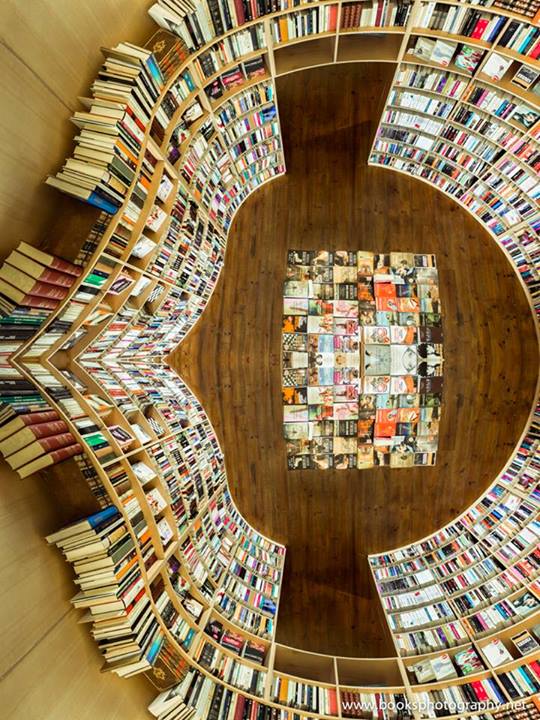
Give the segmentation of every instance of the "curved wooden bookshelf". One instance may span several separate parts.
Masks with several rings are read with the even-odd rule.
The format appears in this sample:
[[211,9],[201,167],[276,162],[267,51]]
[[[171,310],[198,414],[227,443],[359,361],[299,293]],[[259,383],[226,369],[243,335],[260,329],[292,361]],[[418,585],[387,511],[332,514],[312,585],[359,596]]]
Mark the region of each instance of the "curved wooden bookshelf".
[[[383,659],[333,657],[290,648],[273,641],[286,549],[246,524],[229,493],[222,451],[202,406],[166,363],[167,355],[197,322],[211,296],[223,264],[228,230],[246,196],[285,172],[275,79],[290,72],[340,62],[390,62],[396,65],[394,80],[372,149],[369,163],[411,175],[440,189],[481,221],[506,253],[527,292],[533,313],[539,313],[539,236],[538,187],[539,115],[529,128],[468,103],[476,85],[538,108],[535,94],[510,82],[510,74],[521,64],[538,71],[540,62],[500,42],[511,22],[531,24],[518,14],[496,8],[442,0],[437,7],[501,18],[500,31],[492,41],[422,26],[428,1],[412,0],[404,24],[354,25],[350,1],[323,0],[263,15],[208,39],[184,58],[162,82],[140,142],[132,179],[116,212],[101,220],[90,250],[79,263],[84,269],[64,300],[28,341],[21,343],[11,359],[15,372],[34,384],[84,449],[86,473],[91,475],[101,503],[117,507],[116,523],[130,548],[120,561],[104,546],[83,557],[59,542],[76,571],[82,590],[73,603],[88,610],[85,618],[107,661],[105,668],[126,675],[146,671],[160,689],[179,683],[178,717],[190,717],[181,700],[201,718],[217,718],[224,696],[232,709],[249,704],[251,716],[280,719],[362,717],[354,703],[396,702],[409,703],[408,717],[427,717],[422,704],[437,701],[443,690],[464,703],[454,718],[510,717],[517,698],[508,689],[506,675],[540,658],[538,650],[520,659],[510,639],[537,624],[540,601],[538,542],[540,414],[535,402],[528,427],[506,467],[474,505],[440,531],[411,545],[369,557],[370,565],[396,648],[395,657]],[[419,38],[459,43],[485,53],[476,69],[467,71],[450,60],[447,68],[410,52]],[[219,42],[258,25],[261,46],[240,52],[205,78],[199,59]],[[469,649],[480,663],[465,675],[419,682],[413,667],[447,655],[455,671],[455,657]],[[265,75],[248,76],[213,99],[204,90],[239,64],[264,57]],[[459,688],[472,683],[490,691],[494,715],[483,714]],[[463,113],[471,111],[496,124],[488,138],[466,126]],[[482,71],[495,52],[510,63],[501,82]],[[112,616],[96,612],[92,591],[100,587],[100,567]],[[499,639],[510,656],[494,668],[484,648]],[[87,444],[88,425],[104,436],[106,453]],[[68,329],[54,330],[74,302],[81,310]],[[105,277],[95,293],[84,292],[97,267]],[[319,33],[311,33],[314,12],[329,17],[334,29],[321,22]],[[132,198],[144,176],[144,200],[134,216]],[[167,218],[154,230],[147,221],[157,206]],[[416,77],[438,74],[431,87],[416,86]],[[421,118],[439,123],[435,132],[422,131]],[[151,249],[145,256],[133,252],[143,238]],[[170,672],[165,682],[155,670],[164,661]],[[168,195],[159,199],[164,176],[171,187]],[[485,186],[496,200],[494,207],[480,193]],[[496,622],[494,613],[499,605],[510,613]],[[119,441],[115,427],[127,432],[132,441]],[[195,5],[212,22],[206,2]],[[400,124],[397,112],[412,117],[410,124]],[[117,292],[114,284],[122,278],[130,283]],[[278,31],[290,37],[276,42]]]

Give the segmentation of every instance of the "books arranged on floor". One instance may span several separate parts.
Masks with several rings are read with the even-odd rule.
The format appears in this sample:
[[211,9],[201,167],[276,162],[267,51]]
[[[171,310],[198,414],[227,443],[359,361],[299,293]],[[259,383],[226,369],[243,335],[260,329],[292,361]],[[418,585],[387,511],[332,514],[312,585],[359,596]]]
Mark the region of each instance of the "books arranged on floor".
[[284,429],[289,469],[363,468],[381,465],[400,467],[435,464],[441,401],[443,364],[441,314],[435,256],[395,253],[386,255],[363,252],[289,251],[282,327]]

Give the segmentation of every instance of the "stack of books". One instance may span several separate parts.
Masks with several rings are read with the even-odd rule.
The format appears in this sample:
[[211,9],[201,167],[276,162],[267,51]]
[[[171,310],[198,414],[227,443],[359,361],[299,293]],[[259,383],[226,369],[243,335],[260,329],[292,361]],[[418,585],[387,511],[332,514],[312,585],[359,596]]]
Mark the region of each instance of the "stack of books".
[[146,130],[154,113],[154,108],[164,86],[164,78],[152,53],[129,43],[121,43],[113,49],[103,49],[106,59],[92,88],[93,98],[83,99],[86,110],[74,113],[73,121],[80,129],[73,157],[67,160],[62,170],[54,176],[47,179],[48,184],[113,214],[128,198],[134,185],[134,197],[137,193],[138,170],[138,159],[144,146]]

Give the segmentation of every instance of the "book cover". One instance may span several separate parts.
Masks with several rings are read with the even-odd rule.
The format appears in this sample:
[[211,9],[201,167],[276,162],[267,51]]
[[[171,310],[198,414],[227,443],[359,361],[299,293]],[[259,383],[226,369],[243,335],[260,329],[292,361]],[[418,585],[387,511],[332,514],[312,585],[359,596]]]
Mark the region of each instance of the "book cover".
[[494,668],[506,663],[510,662],[514,659],[500,639],[496,639],[481,647],[482,651],[490,666]]
[[450,63],[457,47],[457,43],[440,40],[437,40],[433,48],[430,58],[431,61],[443,66],[448,66]]
[[534,652],[540,649],[540,645],[534,637],[527,631],[524,631],[518,635],[511,637],[512,641],[522,656],[530,653]]

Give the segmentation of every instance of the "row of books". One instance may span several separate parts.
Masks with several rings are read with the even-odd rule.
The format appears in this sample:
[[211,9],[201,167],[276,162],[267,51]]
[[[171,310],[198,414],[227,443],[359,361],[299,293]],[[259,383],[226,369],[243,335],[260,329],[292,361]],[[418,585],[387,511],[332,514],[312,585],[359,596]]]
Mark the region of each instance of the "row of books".
[[[420,93],[406,95],[395,91],[405,83],[412,87],[422,85],[427,74],[435,71],[408,63],[401,66],[396,77],[396,85],[389,97],[389,104],[403,94],[406,105],[416,113],[398,112],[387,106],[374,146],[378,162],[425,179],[462,202],[485,223],[494,234],[501,235],[511,227],[534,218],[538,194],[538,183],[535,173],[528,170],[527,163],[533,168],[538,150],[536,122],[540,115],[533,106],[522,102],[521,98],[484,83],[464,81],[458,91],[461,102],[450,108],[440,100],[435,105],[435,98],[446,95],[445,90],[449,85],[436,76],[431,80],[431,88],[423,100]],[[425,50],[429,59],[434,60],[431,54],[438,41],[418,37],[417,46],[420,55]],[[445,124],[424,112],[426,108],[448,114],[449,123]],[[496,68],[490,69],[493,56],[482,66],[482,75],[496,75]],[[450,144],[436,144],[436,137],[444,137]],[[466,147],[471,153],[459,153],[459,145]],[[453,72],[447,76],[454,88],[455,81]],[[525,263],[524,281],[529,271]],[[436,81],[438,85],[437,90],[432,89]],[[521,68],[515,75],[520,76]]]
[[327,32],[335,32],[337,23],[338,9],[338,5],[325,5],[315,8],[295,13],[286,14],[272,21],[272,28],[273,38],[276,43],[284,43],[296,38]]
[[[184,4],[176,0],[160,0],[151,7],[150,14],[157,23],[166,29],[177,32],[189,48],[195,49],[211,41],[213,37],[221,35],[225,32],[268,14],[282,12],[302,4],[300,0],[290,3],[280,0],[260,0],[244,3],[231,0],[209,0],[199,5]],[[411,4],[405,0],[390,3],[374,1],[362,3],[365,7],[361,9],[361,25],[374,27],[381,26],[404,25],[407,20]],[[465,22],[463,16],[469,13],[476,13],[481,20],[488,17],[488,22],[494,16],[466,8],[457,8],[451,15],[454,27]],[[424,17],[435,14],[448,14],[449,8],[441,3],[429,2],[424,7]],[[350,14],[348,7],[352,6],[355,15],[359,12],[356,8],[360,3],[343,3],[342,16],[347,12],[347,19]],[[494,6],[516,11],[515,3],[511,3],[509,8],[502,2]],[[506,23],[507,17],[495,16],[502,26]],[[529,8],[526,0],[518,0],[518,5]],[[532,8],[527,14],[533,18],[538,9]],[[489,6],[487,2],[471,4]]]
[[266,44],[263,25],[261,24],[226,37],[206,51],[197,56],[195,64],[201,75],[202,83],[206,79],[217,73],[222,67],[231,63],[241,56],[265,48]]
[[504,666],[515,662],[516,650],[520,657],[537,654],[540,648],[538,637],[540,629],[536,624],[531,630],[523,630],[511,638],[511,645],[507,639],[505,643],[499,638],[480,643],[475,648],[471,645],[451,654],[444,653],[435,657],[428,657],[407,666],[410,679],[416,684],[421,685],[444,682],[462,677],[484,674],[488,668],[504,670]]
[[482,707],[489,708],[507,704],[507,700],[503,692],[494,679],[489,678],[482,680],[478,680],[468,683],[446,687],[436,690],[412,693],[416,707],[422,707],[423,717],[442,717],[446,715],[451,715],[459,716]]
[[[468,637],[479,638],[538,613],[539,605],[536,589],[529,590],[525,587],[537,588],[535,583],[540,567],[536,556],[538,537],[536,489],[539,475],[535,463],[537,442],[533,433],[525,438],[509,471],[503,476],[504,484],[497,484],[474,506],[458,520],[431,538],[393,553],[371,558],[370,563],[383,600],[389,612],[391,625],[398,634],[398,643],[405,654],[458,644]],[[395,613],[395,607],[409,608],[413,605],[418,609]],[[405,626],[416,628],[414,632],[402,633]],[[444,622],[449,620],[449,632],[444,630]],[[434,630],[418,630],[436,625]],[[463,616],[463,625],[457,620]],[[390,591],[398,595],[389,596]]]
[[248,82],[253,80],[258,77],[266,77],[267,71],[264,58],[259,56],[247,60],[222,72],[211,84],[205,86],[205,93],[210,100],[215,104],[226,93],[231,91],[237,87],[241,87]]
[[538,0],[488,0],[487,5],[493,4],[494,7],[502,8],[503,9],[532,18],[534,22],[538,22],[538,15],[540,11],[540,4]]
[[399,69],[395,79],[395,85],[402,87],[408,87],[454,98],[459,98],[468,85],[468,81],[462,76],[449,72],[430,68],[425,66],[409,64],[402,64]]
[[477,40],[483,40],[487,42],[494,42],[507,22],[506,17],[463,6],[451,6],[436,2],[427,2],[423,7],[417,23],[417,27],[436,30],[446,33],[470,37]]
[[364,2],[348,2],[342,4],[340,26],[342,30],[352,30],[361,28],[382,27],[402,27],[406,25],[412,8],[412,3],[408,0],[393,0],[389,2],[385,0],[368,0]]

